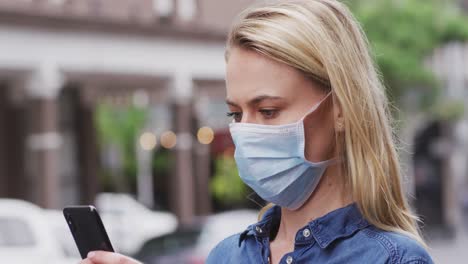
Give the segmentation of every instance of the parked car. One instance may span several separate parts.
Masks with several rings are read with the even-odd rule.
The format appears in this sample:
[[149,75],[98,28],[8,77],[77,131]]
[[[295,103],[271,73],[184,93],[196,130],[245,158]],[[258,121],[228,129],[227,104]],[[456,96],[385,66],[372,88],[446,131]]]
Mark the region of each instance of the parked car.
[[146,242],[143,246],[133,257],[141,261],[146,264],[156,264],[160,263],[169,264],[200,264],[204,263],[210,251],[214,247],[225,238],[233,234],[241,232],[249,226],[257,221],[258,212],[251,210],[237,210],[221,213],[209,216],[192,226],[177,230],[176,232],[152,239]]
[[77,263],[80,258],[68,258],[60,244],[56,239],[44,213],[44,210],[35,205],[25,201],[10,199],[0,199],[0,263],[29,264],[33,263],[38,264],[60,264]]
[[197,242],[200,236],[202,230],[201,226],[197,225],[181,229],[169,234],[154,238],[146,242],[143,246],[133,257],[146,264],[167,263],[167,264],[176,263],[184,264],[185,263],[204,263],[201,258],[198,262],[195,255],[190,261],[189,258],[190,254]]
[[[171,213],[155,211],[150,210],[139,203],[134,198],[127,194],[109,193],[102,193],[97,196],[95,205],[102,219],[112,244],[115,250],[120,253],[131,255],[135,253],[148,239],[164,235],[175,231],[178,224],[177,218]],[[46,210],[46,215],[54,235],[61,245],[67,257],[80,258],[79,253],[61,210]]]
[[47,209],[49,210],[45,210],[45,215],[47,218],[48,226],[52,229],[52,233],[60,245],[66,257],[70,258],[81,259],[80,255],[69,228],[61,210],[53,210]]
[[170,212],[154,211],[149,209],[134,199],[131,195],[119,193],[100,193],[96,199],[96,207],[100,214],[108,232],[109,237],[116,251],[126,254],[134,254],[138,249],[142,247],[143,243],[149,239],[171,233],[177,229],[178,223],[176,216]]

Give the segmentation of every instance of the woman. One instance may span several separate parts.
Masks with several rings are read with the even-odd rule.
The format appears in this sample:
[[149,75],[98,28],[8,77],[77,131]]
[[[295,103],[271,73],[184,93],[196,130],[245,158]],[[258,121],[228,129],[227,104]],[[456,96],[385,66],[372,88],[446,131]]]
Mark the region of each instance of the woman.
[[[227,66],[227,102],[234,121],[229,127],[236,147],[235,157],[240,176],[250,187],[271,204],[264,209],[259,222],[250,226],[243,232],[225,239],[209,254],[208,263],[433,263],[418,230],[416,216],[411,212],[402,190],[400,167],[392,135],[384,88],[373,65],[364,34],[346,7],[336,0],[297,0],[276,2],[250,8],[241,14],[229,34],[226,56]],[[136,263],[116,254],[98,252],[93,256],[81,264]],[[110,259],[98,261],[98,257]]]

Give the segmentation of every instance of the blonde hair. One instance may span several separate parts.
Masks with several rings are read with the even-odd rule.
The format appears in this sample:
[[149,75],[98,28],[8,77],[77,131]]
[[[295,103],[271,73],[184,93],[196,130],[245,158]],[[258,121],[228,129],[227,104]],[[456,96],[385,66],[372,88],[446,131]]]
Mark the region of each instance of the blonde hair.
[[229,52],[233,47],[237,47],[255,51],[265,56],[293,67],[317,82],[331,87],[334,103],[338,103],[342,110],[344,130],[337,138],[338,153],[342,159],[342,169],[353,198],[366,220],[373,225],[383,230],[399,232],[409,236],[426,246],[417,226],[418,218],[411,211],[401,186],[401,171],[391,126],[392,121],[384,88],[370,54],[366,37],[358,23],[345,5],[335,0],[292,0],[290,1],[277,1],[251,7],[242,12],[232,27],[228,37],[226,59],[229,59]]

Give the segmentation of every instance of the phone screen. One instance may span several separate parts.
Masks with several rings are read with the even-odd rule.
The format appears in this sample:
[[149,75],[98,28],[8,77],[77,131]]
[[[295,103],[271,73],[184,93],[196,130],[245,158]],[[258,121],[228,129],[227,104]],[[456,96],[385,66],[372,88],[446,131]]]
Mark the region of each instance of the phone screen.
[[96,251],[98,250],[114,252],[114,250],[109,239],[106,231],[99,215],[95,207],[93,206],[71,206],[64,208],[63,212],[66,220],[82,258],[85,259],[87,255],[90,251]]

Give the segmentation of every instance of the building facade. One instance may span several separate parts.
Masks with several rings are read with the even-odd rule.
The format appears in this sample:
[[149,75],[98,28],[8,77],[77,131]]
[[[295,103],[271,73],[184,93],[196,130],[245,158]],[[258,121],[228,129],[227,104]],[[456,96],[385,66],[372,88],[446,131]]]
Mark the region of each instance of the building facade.
[[176,164],[169,186],[174,190],[170,198],[171,209],[184,221],[189,221],[193,215],[210,212],[208,183],[209,171],[204,169],[209,161],[207,147],[196,142],[193,135],[194,126],[213,125],[207,107],[214,102],[224,101],[224,58],[225,34],[235,14],[252,1],[177,0],[0,0],[0,70],[0,196],[26,199],[47,208],[58,208],[71,203],[91,203],[100,189],[97,178],[98,159],[97,138],[93,117],[98,103],[105,98],[130,98],[138,92],[147,94],[150,105],[163,105],[171,109],[172,117],[169,125],[180,140],[173,150]]

